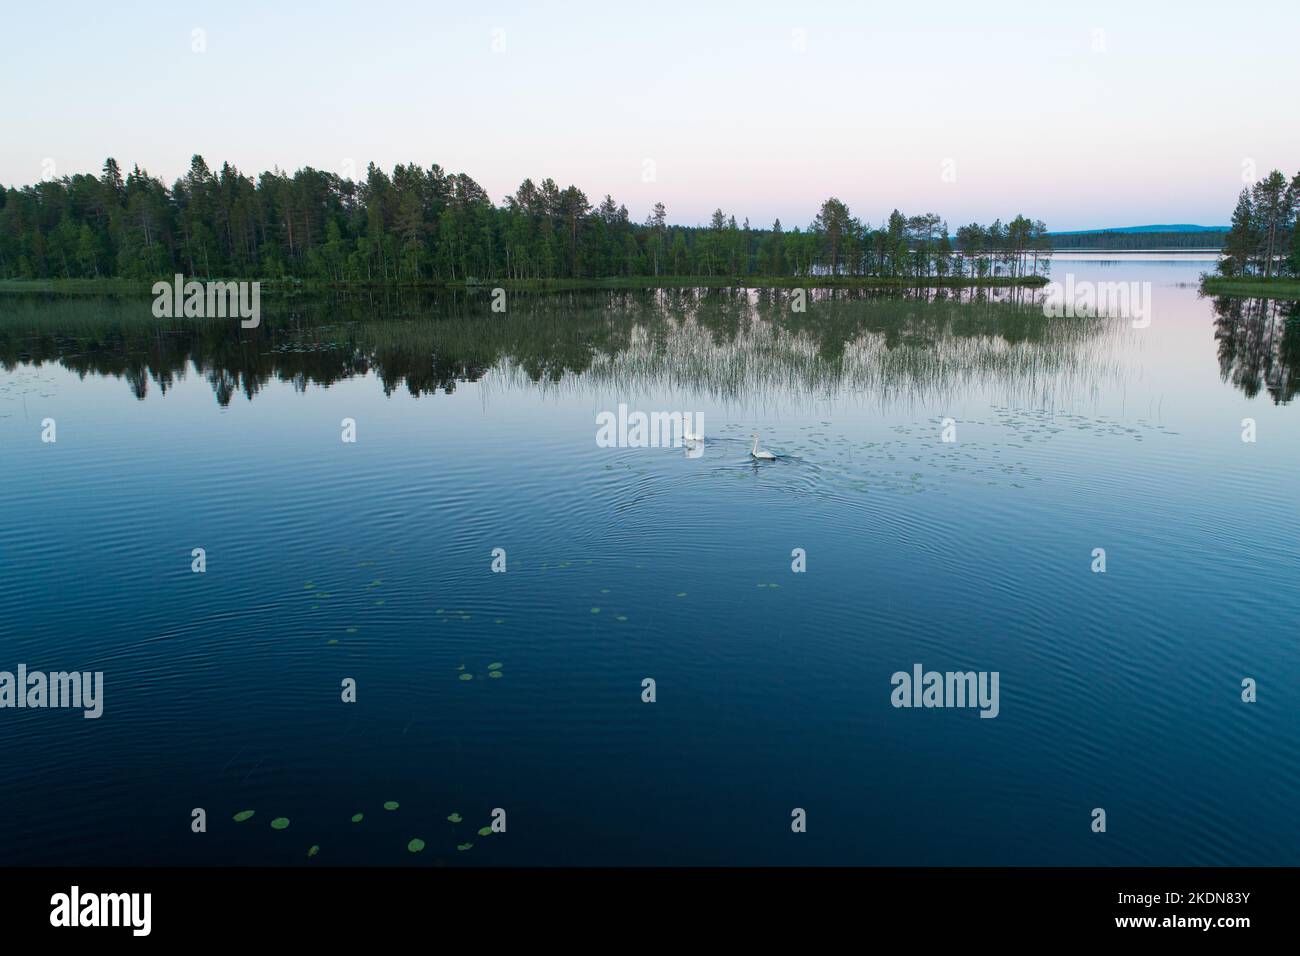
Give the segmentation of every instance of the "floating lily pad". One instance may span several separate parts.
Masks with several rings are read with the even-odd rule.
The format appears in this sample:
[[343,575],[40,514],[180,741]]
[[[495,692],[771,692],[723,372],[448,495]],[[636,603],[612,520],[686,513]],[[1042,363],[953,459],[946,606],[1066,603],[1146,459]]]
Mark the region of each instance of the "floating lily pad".
[[624,615],[619,615],[615,618],[620,622],[628,622],[628,617]]
[[589,610],[591,614],[597,614],[601,613],[601,609],[598,607],[593,607]]
[[465,670],[465,666],[466,665],[462,664],[457,667],[458,671],[463,671]]
[[307,857],[311,858],[315,856],[319,853],[320,849],[319,845],[312,845],[307,852]]
[[485,837],[491,835],[492,831],[491,826],[484,826],[477,831],[479,835]]
[[489,670],[500,670],[504,665],[500,662],[495,662],[488,665],[487,666]]
[[425,847],[425,842],[418,838],[413,838],[408,844],[407,848],[410,853],[420,853]]
[[459,680],[464,681],[468,681],[473,679],[473,675],[469,673],[463,673],[459,675]]
[[494,623],[498,625],[502,624],[504,623],[504,619],[498,618],[499,619],[495,619]]
[[344,633],[353,634],[357,633],[358,629],[357,627],[347,627]]
[[351,823],[360,823],[364,818],[364,814],[359,812],[353,815],[351,819]]
[[327,641],[327,644],[332,645],[337,645],[339,642],[339,640],[335,638],[336,639],[331,639]]
[[380,599],[373,602],[377,606],[381,606],[385,604],[385,600],[384,599]]
[[501,671],[489,671],[489,678],[500,678],[503,676]]
[[608,588],[604,588],[600,589],[600,594],[606,594],[610,593],[610,589]]
[[399,808],[399,803],[396,801],[386,801],[383,805],[383,809],[390,811],[395,810]]
[[473,843],[468,843],[458,844],[457,849],[460,851],[466,851],[473,847]]
[[254,816],[255,812],[254,810],[244,810],[235,814],[233,818],[235,822],[243,822]]
[[279,817],[272,820],[270,825],[272,829],[278,830],[282,830],[286,828],[290,825],[290,819],[283,817]]
[[687,596],[687,592],[680,592],[675,595],[679,598],[683,598]]
[[436,615],[443,615],[446,611],[442,608],[438,608],[435,612]]
[[456,823],[460,823],[463,819],[458,812],[454,812],[446,818],[451,822]]
[[306,590],[310,590],[315,588],[315,584],[311,581],[305,582],[304,589]]

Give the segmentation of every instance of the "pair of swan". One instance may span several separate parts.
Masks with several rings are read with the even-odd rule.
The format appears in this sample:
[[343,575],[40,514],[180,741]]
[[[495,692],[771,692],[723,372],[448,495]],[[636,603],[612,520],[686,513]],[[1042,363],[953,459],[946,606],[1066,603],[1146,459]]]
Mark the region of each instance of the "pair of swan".
[[[752,433],[753,443],[750,454],[754,460],[770,461],[776,460],[776,456],[769,451],[759,448],[759,437],[757,433]],[[683,434],[684,443],[697,444],[703,443],[704,439],[702,434],[697,434],[692,431],[688,425]]]

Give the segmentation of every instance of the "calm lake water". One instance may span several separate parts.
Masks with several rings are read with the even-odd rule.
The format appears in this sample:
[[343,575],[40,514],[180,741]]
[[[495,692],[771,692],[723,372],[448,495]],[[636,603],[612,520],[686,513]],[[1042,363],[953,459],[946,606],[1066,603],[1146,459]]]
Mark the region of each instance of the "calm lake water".
[[[0,296],[0,669],[103,671],[104,716],[87,721],[78,710],[0,709],[0,863],[61,864],[1292,864],[1300,852],[1294,796],[1300,783],[1300,513],[1299,328],[1288,303],[1214,302],[1195,291],[1204,258],[1057,258],[1055,280],[1151,283],[1150,326],[1116,318],[1051,318],[1014,304],[820,293],[798,314],[786,292],[727,290],[511,295],[505,316],[490,312],[490,294],[265,300],[263,326],[153,319],[148,300]],[[1000,710],[893,708],[892,673],[928,669],[999,672]],[[619,407],[702,413],[704,451],[598,446],[596,416]],[[747,455],[752,431],[780,458],[756,465]],[[507,833],[479,836],[496,807],[507,810]],[[191,833],[191,809],[207,809],[208,833]],[[807,810],[807,833],[791,832],[792,809]],[[206,549],[206,573],[191,572],[192,548]],[[507,573],[491,572],[494,548],[506,549]],[[1094,548],[1106,549],[1106,574],[1091,572]],[[1246,677],[1258,681],[1258,702],[1241,701]],[[343,679],[356,680],[357,702],[340,701]],[[807,572],[791,572],[794,548],[806,549]],[[341,441],[342,419],[356,420],[356,443]],[[1107,811],[1107,832],[1090,831],[1096,807]],[[641,702],[644,677],[656,680],[656,702]],[[57,442],[41,442],[45,418],[55,419]]]

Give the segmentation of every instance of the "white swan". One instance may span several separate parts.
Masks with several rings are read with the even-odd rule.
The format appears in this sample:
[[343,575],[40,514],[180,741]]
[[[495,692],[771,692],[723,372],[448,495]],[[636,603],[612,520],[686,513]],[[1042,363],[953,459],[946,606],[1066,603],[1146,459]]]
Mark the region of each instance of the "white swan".
[[759,437],[757,433],[753,433],[753,446],[751,450],[751,457],[756,460],[775,460],[776,456],[768,451],[759,449]]
[[684,427],[683,434],[683,441],[686,443],[702,443],[704,440],[702,433],[696,433],[692,431],[693,426],[688,424]]

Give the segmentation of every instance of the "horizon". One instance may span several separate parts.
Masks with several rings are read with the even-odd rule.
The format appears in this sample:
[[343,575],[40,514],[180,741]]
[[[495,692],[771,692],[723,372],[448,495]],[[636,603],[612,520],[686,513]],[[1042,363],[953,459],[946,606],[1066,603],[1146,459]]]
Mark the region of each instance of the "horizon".
[[[359,17],[345,3],[325,3],[306,16],[233,3],[191,14],[148,0],[107,24],[84,2],[57,13],[24,7],[10,19],[14,36],[60,32],[67,69],[52,74],[38,43],[10,50],[0,76],[25,96],[8,105],[0,154],[0,185],[21,186],[76,173],[97,173],[107,155],[173,184],[197,152],[216,168],[225,160],[248,174],[309,166],[357,179],[371,160],[386,170],[406,161],[467,173],[498,203],[526,178],[576,185],[594,200],[609,193],[638,221],[659,201],[675,225],[704,224],[715,207],[764,229],[775,219],[803,228],[827,196],[839,197],[863,221],[879,222],[892,210],[937,212],[953,224],[1026,214],[1061,232],[1115,227],[1100,223],[1225,222],[1247,175],[1300,166],[1300,132],[1222,78],[1247,74],[1258,88],[1286,88],[1287,31],[1258,31],[1255,16],[1226,22],[1166,17],[1109,2],[1080,13],[1018,3],[998,21],[949,1],[917,13],[827,4],[794,12],[771,3],[749,8],[738,25],[729,13],[670,4],[652,14],[631,12],[610,30],[599,6],[582,2],[563,20],[507,2],[490,17],[432,10],[401,2],[373,4]],[[110,89],[150,89],[150,98],[85,96],[110,77]],[[1192,67],[1201,53],[1215,55],[1213,76]],[[917,48],[936,66],[917,71]],[[908,96],[894,95],[900,75],[908,79]],[[973,82],[987,95],[959,96]]]

